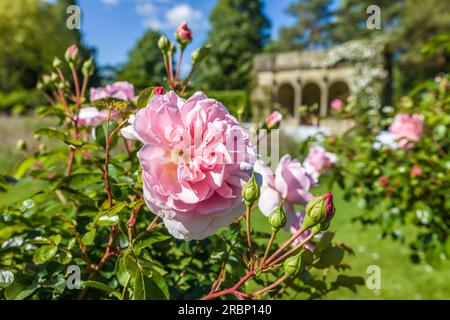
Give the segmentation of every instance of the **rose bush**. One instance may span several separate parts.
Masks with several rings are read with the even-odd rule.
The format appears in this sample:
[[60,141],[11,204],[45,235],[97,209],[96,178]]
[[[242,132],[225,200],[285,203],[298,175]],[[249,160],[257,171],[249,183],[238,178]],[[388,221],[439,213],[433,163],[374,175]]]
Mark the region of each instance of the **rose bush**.
[[[0,176],[0,297],[8,299],[186,299],[291,297],[288,286],[301,287],[295,293],[296,298],[318,298],[343,287],[355,290],[357,285],[364,283],[361,278],[340,274],[347,266],[343,260],[345,252],[353,253],[348,246],[332,243],[333,233],[327,230],[335,210],[331,193],[314,198],[310,191],[315,182],[298,160],[284,156],[274,174],[257,156],[248,133],[221,103],[199,92],[186,99],[182,97],[188,85],[190,75],[183,81],[173,67],[174,45],[164,35],[158,43],[166,65],[169,93],[162,88],[146,88],[136,98],[132,85],[124,82],[91,90],[91,100],[86,99],[89,79],[92,74],[92,59],[82,62],[75,45],[69,48],[65,56],[69,73],[65,75],[60,63],[53,63],[53,77],[46,76],[39,85],[49,104],[36,110],[40,114],[57,116],[61,122],[59,128],[41,128],[34,133],[41,143],[40,150],[18,165],[12,175]],[[251,222],[257,215],[257,203],[265,214],[269,213],[265,232],[255,231]],[[177,31],[179,46],[183,49],[193,37],[183,24]],[[288,241],[277,243],[277,234],[284,226],[296,228]],[[203,50],[201,60],[198,52],[193,58],[193,72],[207,55]],[[300,204],[305,209],[304,222],[300,222],[294,212]],[[46,148],[48,137],[58,142]],[[242,287],[249,282],[253,291]],[[182,49],[176,66],[181,65]],[[281,285],[279,292],[271,290]]]

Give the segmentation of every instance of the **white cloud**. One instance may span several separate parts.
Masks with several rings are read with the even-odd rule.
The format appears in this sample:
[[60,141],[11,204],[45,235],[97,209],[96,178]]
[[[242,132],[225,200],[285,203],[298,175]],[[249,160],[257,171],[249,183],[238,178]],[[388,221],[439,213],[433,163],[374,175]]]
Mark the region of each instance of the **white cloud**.
[[108,5],[115,5],[119,3],[119,0],[99,0],[102,2]]
[[201,10],[196,9],[185,3],[175,5],[167,10],[167,6],[155,5],[154,2],[142,1],[136,5],[136,12],[144,18],[143,26],[158,30],[162,30],[175,29],[178,25],[184,21],[188,22],[190,27],[199,29],[208,27]]

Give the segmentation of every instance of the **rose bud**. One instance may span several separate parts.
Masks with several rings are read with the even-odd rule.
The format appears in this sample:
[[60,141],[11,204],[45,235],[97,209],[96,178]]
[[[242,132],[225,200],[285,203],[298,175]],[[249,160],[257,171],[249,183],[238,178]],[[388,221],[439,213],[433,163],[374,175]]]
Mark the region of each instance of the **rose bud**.
[[59,58],[55,57],[52,63],[53,68],[57,69],[58,68],[61,66],[61,60]]
[[265,120],[265,123],[266,125],[269,130],[278,128],[283,117],[281,113],[277,111],[273,111]]
[[153,91],[153,95],[157,96],[162,95],[166,94],[165,93],[165,89],[162,87],[158,87],[160,86],[156,87],[155,87]]
[[158,42],[158,46],[161,51],[166,54],[170,48],[171,44],[168,38],[164,35],[163,35],[159,38]]
[[84,77],[88,77],[92,75],[94,72],[94,68],[93,59],[91,56],[91,58],[84,62],[83,66],[82,67],[82,72]]
[[247,207],[250,208],[258,199],[260,195],[260,191],[254,174],[252,174],[252,176],[248,181],[243,187],[242,192],[241,194]]
[[284,271],[285,275],[289,277],[297,275],[302,269],[303,265],[302,264],[302,252],[301,252],[296,255],[288,257],[285,261],[284,264]]
[[77,62],[79,51],[78,47],[74,44],[73,44],[66,50],[65,55],[65,59],[72,67],[73,65],[73,64]]
[[270,215],[269,214],[268,220],[272,228],[272,231],[276,233],[277,232],[282,228],[284,227],[287,221],[287,217],[284,211],[282,206],[278,206],[280,207],[274,209]]
[[187,23],[186,22],[182,22],[176,30],[175,34],[175,38],[179,44],[183,47],[187,45],[192,42],[193,33],[192,32],[187,25]]
[[322,224],[322,228],[328,228],[327,223],[328,225],[334,215],[335,210],[333,202],[333,195],[330,191],[327,194],[318,196],[308,203],[306,207],[306,214],[304,219],[303,226],[306,230],[318,224]]
[[196,65],[200,63],[209,55],[210,51],[210,45],[205,45],[204,47],[198,48],[195,50],[193,52],[191,56],[193,65]]

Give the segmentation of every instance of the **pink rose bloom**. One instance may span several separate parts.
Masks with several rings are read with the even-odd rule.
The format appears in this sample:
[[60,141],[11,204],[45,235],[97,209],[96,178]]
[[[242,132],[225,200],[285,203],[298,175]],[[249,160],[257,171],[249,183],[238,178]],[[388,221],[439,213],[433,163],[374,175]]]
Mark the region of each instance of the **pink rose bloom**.
[[295,216],[294,204],[300,204],[306,206],[307,203],[315,197],[308,190],[316,185],[313,178],[309,176],[305,169],[298,160],[292,160],[290,155],[286,155],[281,158],[274,175],[271,169],[260,160],[256,161],[254,168],[255,173],[262,177],[262,182],[258,206],[260,210],[265,216],[269,216],[273,209],[277,208],[284,199],[284,209],[287,216],[286,229],[294,224]]
[[[109,110],[104,110],[100,111],[94,107],[85,107],[80,110],[78,117],[78,125],[83,126],[97,127],[99,125],[107,121],[108,117]],[[119,110],[111,110],[110,119],[112,121],[119,119],[121,115]]]
[[281,113],[277,111],[273,111],[265,120],[265,121],[267,128],[272,129],[278,127],[283,117]]
[[414,165],[411,169],[411,174],[413,177],[417,177],[421,176],[423,172],[421,168],[422,167],[420,167],[416,165]]
[[339,160],[336,154],[328,152],[321,146],[315,146],[310,148],[307,156],[304,161],[303,165],[306,169],[309,174],[316,180],[317,180],[320,175],[320,173],[324,170],[332,168],[334,164]]
[[95,88],[91,88],[90,93],[90,98],[91,102],[97,100],[103,99],[109,97],[122,100],[129,101],[133,100],[135,97],[134,90],[134,86],[127,82],[115,82],[115,83],[108,85],[105,87]]
[[175,34],[176,40],[184,44],[187,44],[191,42],[193,37],[193,33],[192,32],[189,28],[186,22],[182,22],[177,28]]
[[397,141],[398,146],[401,148],[407,148],[411,147],[410,142],[418,141],[421,137],[423,132],[423,116],[416,114],[411,115],[405,114],[398,114],[389,128],[389,132],[391,132],[394,136]]
[[[294,234],[300,229],[303,224],[303,221],[306,213],[304,209],[303,211],[296,213],[295,216],[294,223],[290,226],[289,231],[293,234]],[[309,229],[304,232],[294,241],[292,245],[295,247],[298,243],[299,244],[311,234],[311,229]],[[305,248],[311,251],[315,251],[315,247],[314,242],[310,241],[305,244]]]
[[340,99],[337,98],[332,100],[330,106],[331,104],[331,108],[337,111],[341,110],[343,106],[343,103],[341,99]]
[[198,92],[186,101],[171,91],[164,95],[154,96],[147,107],[138,111],[134,123],[134,129],[145,144],[137,154],[143,169],[142,177],[145,201],[150,210],[162,218],[169,232],[178,239],[203,239],[215,233],[218,229],[229,225],[244,212],[244,205],[241,196],[242,187],[251,176],[244,169],[253,164],[255,155],[249,141],[248,134],[220,102],[206,97],[202,92]]

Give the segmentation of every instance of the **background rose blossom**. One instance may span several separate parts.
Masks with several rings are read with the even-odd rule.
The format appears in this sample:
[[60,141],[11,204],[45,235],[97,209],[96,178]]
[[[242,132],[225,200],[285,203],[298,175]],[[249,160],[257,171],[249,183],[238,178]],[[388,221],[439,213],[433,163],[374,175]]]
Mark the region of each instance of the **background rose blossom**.
[[134,86],[127,82],[124,81],[120,82],[116,82],[105,87],[91,88],[90,93],[90,102],[94,101],[109,97],[118,99],[132,101],[135,97],[134,90]]
[[340,99],[337,98],[332,100],[330,105],[332,109],[336,110],[337,111],[341,110],[343,106],[343,103],[341,99]]
[[164,95],[154,96],[147,107],[138,111],[134,124],[135,130],[145,144],[137,154],[143,169],[144,196],[147,205],[154,213],[163,218],[164,223],[171,234],[180,239],[202,239],[215,233],[217,229],[227,226],[243,213],[244,207],[241,196],[242,185],[249,179],[249,174],[241,169],[254,161],[254,152],[250,145],[247,133],[220,102],[208,98],[200,91],[186,101],[180,98],[172,91]]
[[423,132],[423,119],[421,115],[415,114],[410,115],[406,114],[397,114],[395,117],[393,122],[389,128],[389,132],[393,134],[397,141],[398,146],[402,148],[407,148],[411,146],[410,142],[418,141],[421,137]]
[[[80,110],[78,117],[78,125],[83,126],[87,126],[96,127],[101,124],[107,121],[108,117],[109,110],[103,110],[99,111],[96,107],[85,107]],[[121,114],[119,110],[112,110],[109,116],[111,121],[119,119]]]
[[277,111],[273,111],[265,120],[265,122],[268,128],[274,128],[278,126],[283,118],[282,114],[281,113]]
[[260,160],[256,161],[254,168],[255,172],[260,175],[262,179],[261,188],[261,193],[258,206],[261,211],[265,216],[269,216],[273,209],[279,206],[284,199],[284,207],[287,217],[286,229],[294,223],[295,217],[294,205],[299,204],[306,205],[309,201],[313,199],[313,195],[309,191],[310,188],[315,186],[315,182],[313,178],[309,176],[305,169],[298,160],[292,160],[290,155],[286,155],[281,158],[274,175],[271,169]]
[[338,160],[338,158],[336,154],[328,152],[321,146],[312,146],[309,150],[307,157],[305,159],[303,164],[308,173],[315,179],[317,180],[320,174],[323,170],[331,168]]

